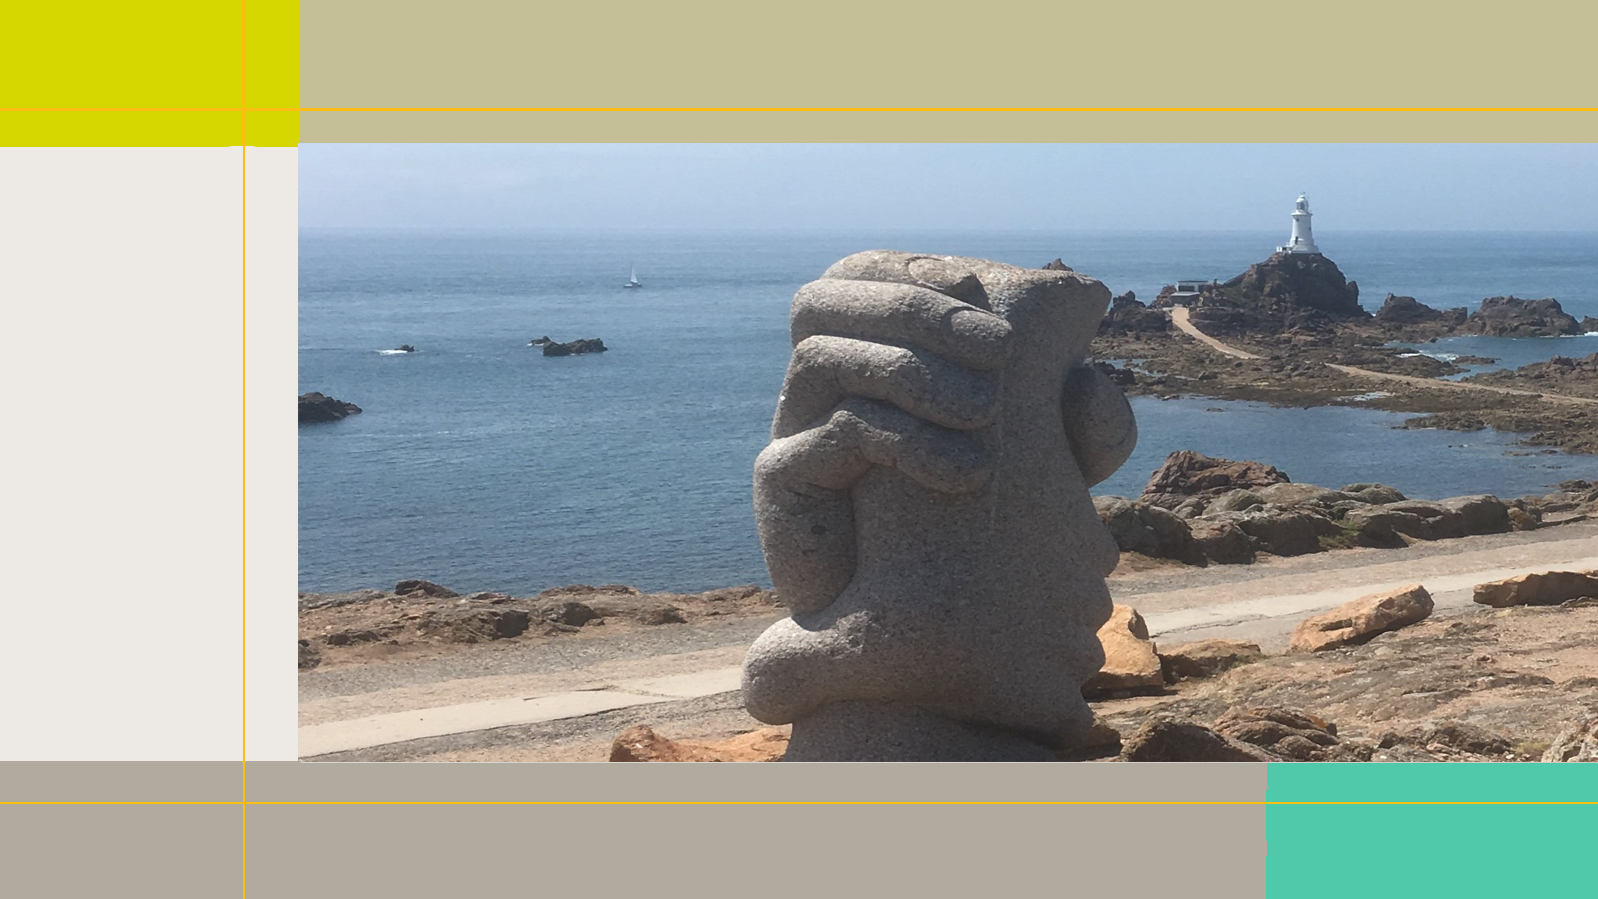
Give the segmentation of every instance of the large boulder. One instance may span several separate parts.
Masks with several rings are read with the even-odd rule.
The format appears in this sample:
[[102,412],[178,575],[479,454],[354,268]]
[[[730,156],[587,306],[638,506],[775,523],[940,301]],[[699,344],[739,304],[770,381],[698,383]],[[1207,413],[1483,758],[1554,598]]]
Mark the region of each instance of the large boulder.
[[1141,502],[1173,509],[1189,498],[1199,496],[1209,499],[1235,489],[1254,490],[1274,484],[1290,482],[1290,478],[1275,467],[1252,461],[1237,461],[1209,457],[1193,451],[1173,452],[1152,475],[1139,498]]
[[1204,510],[1205,514],[1213,514],[1227,512],[1242,511],[1254,506],[1263,505],[1266,501],[1260,493],[1253,490],[1241,489],[1234,489],[1222,494],[1206,506]]
[[361,408],[355,404],[335,399],[318,392],[310,392],[298,396],[298,421],[303,423],[327,422],[340,420],[350,415],[361,413]]
[[1281,556],[1294,556],[1318,552],[1323,549],[1319,538],[1342,535],[1344,531],[1339,525],[1326,517],[1304,508],[1268,504],[1249,508],[1243,512],[1227,513],[1207,517],[1213,521],[1231,523],[1248,536],[1255,550]]
[[1160,715],[1149,717],[1130,737],[1123,738],[1121,758],[1129,762],[1268,762],[1281,760],[1262,749],[1217,733],[1209,728],[1191,721]]
[[1458,515],[1463,534],[1467,536],[1507,532],[1513,528],[1508,513],[1508,505],[1493,495],[1475,495],[1450,498],[1438,502],[1439,506]]
[[1183,644],[1158,653],[1166,681],[1172,683],[1182,679],[1210,677],[1235,667],[1264,657],[1260,647],[1256,644],[1236,640],[1222,639],[1210,639]]
[[1233,522],[1201,518],[1195,518],[1188,521],[1192,538],[1210,562],[1218,564],[1250,564],[1257,560],[1253,542],[1247,534]]
[[1094,506],[1121,551],[1142,553],[1151,557],[1173,559],[1196,565],[1206,565],[1206,556],[1191,534],[1188,523],[1165,509],[1113,496],[1094,497]]
[[1356,599],[1327,612],[1304,619],[1291,634],[1289,652],[1316,652],[1364,643],[1381,633],[1398,629],[1425,619],[1433,610],[1434,604],[1429,592],[1419,583],[1396,590],[1373,594]]
[[1482,301],[1480,308],[1469,316],[1461,327],[1462,332],[1501,337],[1563,336],[1583,333],[1581,324],[1573,317],[1564,312],[1558,301],[1552,298],[1529,300],[1510,297],[1489,297]]
[[1165,685],[1161,662],[1154,643],[1150,639],[1146,624],[1140,614],[1130,606],[1116,605],[1110,618],[1099,630],[1097,635],[1104,651],[1105,661],[1100,671],[1083,686],[1084,695],[1095,695],[1112,692],[1157,689]]
[[1553,571],[1527,574],[1474,586],[1473,602],[1499,608],[1520,605],[1556,605],[1572,600],[1587,597],[1598,598],[1598,571]]

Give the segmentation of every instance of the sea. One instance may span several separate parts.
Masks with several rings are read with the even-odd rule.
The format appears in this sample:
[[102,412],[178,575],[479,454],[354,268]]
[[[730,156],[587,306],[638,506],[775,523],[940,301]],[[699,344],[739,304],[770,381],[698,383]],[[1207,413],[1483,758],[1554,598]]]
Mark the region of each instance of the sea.
[[[1268,256],[1281,233],[606,232],[305,230],[300,234],[298,387],[357,403],[364,411],[339,422],[299,426],[299,587],[314,592],[386,586],[418,576],[464,591],[534,592],[553,585],[623,583],[654,591],[696,591],[737,584],[769,584],[750,509],[752,462],[765,443],[789,352],[787,311],[794,291],[844,255],[873,247],[983,257],[1035,268],[1055,259],[1145,301],[1178,278],[1227,279]],[[1505,497],[1545,493],[1560,480],[1598,477],[1598,458],[1537,452],[1507,433],[1396,429],[1408,415],[1355,407],[1285,408],[1204,398],[1132,399],[1141,437],[1131,460],[1093,493],[1135,496],[1168,453],[1183,449],[1276,465],[1295,481],[1333,486],[1378,481],[1424,499],[1489,492]],[[1316,236],[1373,311],[1390,291],[1436,307],[1475,306],[1488,296],[1555,297],[1573,316],[1598,315],[1598,233],[1337,233]],[[1509,365],[1598,352],[1598,335],[1537,339],[1463,338],[1416,345],[1416,352],[1487,355]],[[558,342],[598,336],[608,353],[547,358],[528,341],[546,335]],[[642,289],[621,288],[635,268]]]

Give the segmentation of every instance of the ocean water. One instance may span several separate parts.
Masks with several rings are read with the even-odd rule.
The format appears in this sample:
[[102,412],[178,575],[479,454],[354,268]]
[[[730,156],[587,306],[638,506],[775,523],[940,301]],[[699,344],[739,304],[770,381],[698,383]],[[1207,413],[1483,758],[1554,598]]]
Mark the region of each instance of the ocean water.
[[[1268,255],[1279,234],[601,233],[371,232],[306,230],[300,243],[299,378],[301,392],[319,390],[365,409],[344,421],[299,427],[300,589],[337,591],[423,576],[462,590],[535,591],[555,584],[622,582],[648,589],[694,590],[767,581],[750,510],[751,463],[764,444],[789,351],[786,316],[793,292],[845,254],[880,247],[987,257],[1034,267],[1055,258],[1145,300],[1179,277],[1227,278]],[[1273,463],[1298,481],[1329,485],[1378,480],[1422,498],[1491,491],[1507,497],[1540,492],[1562,479],[1598,476],[1598,459],[1527,453],[1509,434],[1395,430],[1405,416],[1358,408],[1277,409],[1254,403],[1136,398],[1141,443],[1129,464],[1094,492],[1134,495],[1168,452],[1183,449]],[[1486,295],[1555,296],[1574,316],[1598,315],[1598,234],[1455,234],[1441,247],[1424,245],[1414,234],[1327,234],[1316,237],[1374,309],[1389,290],[1438,306],[1475,305]],[[561,341],[600,336],[612,350],[599,355],[547,359],[527,341],[544,334]],[[1569,338],[1513,342],[1516,363],[1584,352]],[[1478,337],[1467,352],[1510,359],[1510,351]],[[620,289],[635,265],[643,290]],[[404,342],[418,347],[415,354],[384,354]]]

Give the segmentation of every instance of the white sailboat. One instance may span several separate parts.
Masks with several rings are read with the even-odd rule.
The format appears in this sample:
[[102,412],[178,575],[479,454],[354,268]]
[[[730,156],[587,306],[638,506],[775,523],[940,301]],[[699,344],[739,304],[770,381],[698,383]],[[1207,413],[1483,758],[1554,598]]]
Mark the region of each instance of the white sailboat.
[[643,285],[638,281],[636,273],[636,266],[634,266],[632,270],[631,279],[624,285],[624,288],[639,288]]

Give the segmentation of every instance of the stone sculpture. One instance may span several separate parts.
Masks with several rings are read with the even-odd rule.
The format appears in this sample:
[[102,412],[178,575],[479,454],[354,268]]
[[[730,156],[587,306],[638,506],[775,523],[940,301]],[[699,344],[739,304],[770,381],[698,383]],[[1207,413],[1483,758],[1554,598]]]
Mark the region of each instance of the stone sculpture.
[[749,650],[742,675],[746,708],[762,722],[794,724],[788,760],[1049,760],[1087,735],[1093,720],[1080,689],[1104,661],[1095,633],[1111,614],[1104,578],[1118,562],[1118,549],[1095,512],[1087,488],[1115,471],[1132,451],[1137,431],[1126,398],[1101,371],[1081,363],[1111,296],[1103,284],[1071,271],[1025,269],[978,259],[873,251],[847,257],[796,294],[791,319],[794,350],[777,408],[772,440],[755,464],[755,506],[762,545],[776,590],[793,615],[770,627]]

